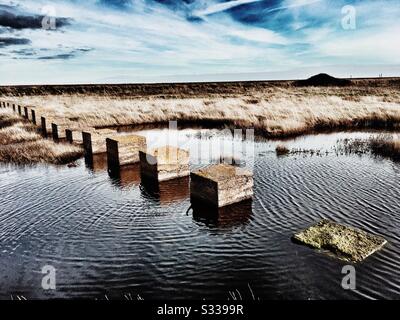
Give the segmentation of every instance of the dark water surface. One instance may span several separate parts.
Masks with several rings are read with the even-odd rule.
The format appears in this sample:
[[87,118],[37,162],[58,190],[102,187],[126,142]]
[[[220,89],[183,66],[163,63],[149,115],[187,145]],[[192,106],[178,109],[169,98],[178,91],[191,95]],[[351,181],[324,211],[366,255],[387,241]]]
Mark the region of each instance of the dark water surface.
[[[221,212],[218,218],[210,218],[201,213],[190,210],[188,179],[182,179],[164,184],[156,191],[141,186],[138,165],[122,172],[120,177],[110,177],[101,162],[97,161],[93,169],[87,168],[82,159],[76,168],[39,165],[31,167],[0,166],[0,297],[5,300],[20,294],[28,299],[47,298],[125,298],[155,299],[159,298],[284,299],[400,298],[400,164],[368,156],[338,155],[332,149],[337,139],[348,137],[365,137],[366,133],[336,133],[303,137],[285,142],[292,147],[323,149],[320,155],[301,154],[278,158],[275,153],[276,142],[255,142],[254,164],[255,194],[253,201]],[[341,288],[343,262],[311,249],[292,243],[290,239],[293,233],[321,219],[326,218],[384,236],[389,242],[383,249],[356,266],[357,276],[357,291],[348,291]],[[56,267],[57,287],[55,291],[44,291],[41,286],[42,277],[41,270],[45,264]],[[184,130],[178,134],[190,138],[189,148],[193,153],[199,136],[195,130]],[[162,144],[159,140],[159,131],[144,132],[151,143]],[[210,131],[209,138],[200,143],[206,146],[216,139],[217,133]]]

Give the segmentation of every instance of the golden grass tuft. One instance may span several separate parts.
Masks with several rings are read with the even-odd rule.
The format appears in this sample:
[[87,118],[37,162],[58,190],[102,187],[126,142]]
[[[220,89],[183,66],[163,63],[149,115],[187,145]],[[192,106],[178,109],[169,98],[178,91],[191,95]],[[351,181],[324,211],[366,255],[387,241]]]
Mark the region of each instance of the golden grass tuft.
[[397,161],[400,160],[400,137],[394,135],[388,134],[372,135],[367,139],[349,139],[339,140],[337,147],[337,152],[341,153],[350,154],[356,154],[360,155],[365,154],[371,154],[377,156],[388,158],[392,159]]
[[22,118],[14,113],[9,109],[0,109],[0,128],[3,128],[12,125],[16,123],[21,122]]
[[8,162],[18,164],[48,163],[57,164],[65,164],[80,158],[83,154],[82,148],[68,144],[57,144],[50,140],[44,140],[37,132],[37,128],[29,122],[25,122],[20,116],[14,114],[9,110],[0,110],[0,162]]
[[27,123],[18,122],[10,126],[6,127],[0,129],[0,145],[5,145],[22,142],[29,141],[34,141],[42,138],[38,133],[37,133],[32,125]]
[[8,145],[0,146],[0,162],[8,162],[18,164],[50,163],[53,164],[65,164],[79,159],[84,154],[81,148],[73,145],[65,144],[57,144],[50,140],[37,140],[35,141],[31,141]]
[[392,159],[400,160],[400,139],[394,137],[390,135],[379,135],[379,136],[371,138],[369,143],[371,151],[373,154],[385,157],[394,158]]

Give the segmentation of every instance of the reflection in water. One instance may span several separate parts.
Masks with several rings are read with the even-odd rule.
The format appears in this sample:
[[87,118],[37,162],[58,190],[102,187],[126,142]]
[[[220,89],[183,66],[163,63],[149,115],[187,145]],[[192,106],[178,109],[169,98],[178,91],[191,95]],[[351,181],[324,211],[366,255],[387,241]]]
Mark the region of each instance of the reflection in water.
[[105,153],[99,153],[101,154],[85,155],[85,164],[89,171],[93,173],[102,172],[107,170],[107,154]]
[[242,226],[246,224],[251,220],[252,212],[252,200],[248,200],[235,204],[234,204],[220,208],[213,207],[204,205],[204,204],[192,201],[193,219],[197,222],[202,223],[210,227],[215,227],[225,229],[231,229],[237,227]]
[[[400,164],[386,159],[371,158],[370,156],[338,155],[334,152],[337,139],[369,137],[368,132],[315,135],[286,140],[284,144],[291,149],[319,149],[330,151],[326,156],[316,157],[289,156],[277,159],[275,149],[281,141],[255,141],[254,195],[252,203],[243,203],[218,210],[218,214],[196,207],[189,211],[190,204],[188,179],[173,180],[151,186],[135,177],[135,170],[123,171],[113,185],[107,172],[106,155],[94,155],[86,165],[73,168],[40,165],[24,167],[0,164],[0,289],[0,299],[10,299],[11,295],[22,294],[28,299],[65,298],[104,298],[105,292],[110,297],[123,298],[125,294],[139,295],[145,299],[226,299],[228,291],[238,289],[244,298],[250,287],[255,296],[261,299],[295,299],[398,298],[400,293],[400,272],[398,266],[400,258],[400,188]],[[291,242],[292,234],[321,219],[325,218],[383,236],[388,240],[389,244],[357,266],[357,291],[343,290],[341,283],[343,262],[326,256],[306,247],[296,245]],[[57,268],[57,290],[51,293],[42,291],[40,270],[47,263]],[[193,130],[181,132],[191,143],[188,149],[194,155],[199,143],[211,148],[214,133],[210,132],[211,138],[201,142]],[[195,170],[202,166],[192,163],[191,169]],[[150,133],[156,138],[163,131]]]
[[189,177],[185,177],[159,182],[153,179],[149,179],[142,175],[141,183],[143,196],[148,197],[158,202],[163,205],[167,205],[175,202],[184,200],[189,197]]
[[112,184],[122,189],[128,188],[132,186],[139,185],[140,183],[140,163],[127,165],[117,168],[113,168],[108,170],[109,177],[111,178]]

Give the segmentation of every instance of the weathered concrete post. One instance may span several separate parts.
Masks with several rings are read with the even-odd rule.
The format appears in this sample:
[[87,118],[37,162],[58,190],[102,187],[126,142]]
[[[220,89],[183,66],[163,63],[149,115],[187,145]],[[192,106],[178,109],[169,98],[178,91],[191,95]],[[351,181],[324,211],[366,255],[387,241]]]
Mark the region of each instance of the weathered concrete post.
[[191,173],[191,181],[190,185],[191,199],[192,203],[203,203],[215,207],[222,207],[245,200],[252,198],[254,181],[252,172],[241,168],[225,164],[220,164],[216,165],[212,165],[204,169],[201,169]]
[[58,141],[61,139],[65,139],[66,137],[66,129],[77,124],[69,122],[64,122],[54,123],[55,122],[51,123],[52,133],[53,140],[57,142]]
[[116,169],[123,165],[131,164],[139,162],[139,151],[146,150],[146,141],[145,137],[137,135],[126,135],[122,136],[116,136],[110,137],[106,139],[107,156],[108,164],[109,169]]
[[36,118],[36,113],[34,109],[31,109],[31,119],[33,124],[37,125]]
[[18,105],[18,114],[22,116],[22,112],[21,107],[22,106]]
[[16,106],[17,105],[13,104],[13,111],[16,112]]
[[25,106],[24,109],[24,116],[23,117],[28,120],[29,118],[29,111],[27,106]]
[[165,147],[156,148],[149,151],[140,151],[141,174],[143,179],[149,179],[155,181],[165,181],[190,175],[189,159],[190,160],[189,152],[172,146],[163,146]]
[[95,128],[91,127],[80,127],[79,129],[71,128],[69,128],[65,130],[66,138],[67,142],[72,143],[70,144],[82,145],[83,143],[83,132],[86,132],[95,131]]
[[46,137],[50,136],[52,128],[51,123],[51,121],[54,119],[50,117],[46,117],[42,116],[41,119],[41,128],[42,134],[45,138]]
[[85,157],[91,157],[95,154],[105,153],[107,152],[106,143],[106,137],[115,134],[117,130],[107,129],[95,129],[82,132],[83,148],[84,146]]

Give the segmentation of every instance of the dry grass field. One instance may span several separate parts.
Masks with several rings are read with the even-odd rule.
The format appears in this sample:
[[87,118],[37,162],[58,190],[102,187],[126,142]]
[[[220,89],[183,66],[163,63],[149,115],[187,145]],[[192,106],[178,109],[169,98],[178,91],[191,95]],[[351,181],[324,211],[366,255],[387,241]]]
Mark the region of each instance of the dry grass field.
[[62,164],[70,162],[82,156],[82,151],[80,147],[62,143],[56,143],[51,140],[44,140],[38,132],[36,127],[13,113],[8,109],[0,109],[0,162],[7,162],[19,164],[45,163]]
[[185,91],[179,98],[176,93],[160,95],[129,96],[127,92],[120,96],[108,93],[102,94],[92,94],[89,89],[87,93],[62,93],[54,95],[38,95],[10,96],[21,104],[40,106],[39,113],[74,121],[97,127],[143,124],[165,122],[171,120],[201,122],[221,121],[234,126],[255,128],[259,133],[276,137],[297,135],[324,128],[353,127],[372,127],[400,124],[400,86],[396,81],[386,86],[366,86],[362,84],[346,87],[300,87],[272,84],[258,88],[256,84],[252,87],[238,89],[239,93],[235,94],[228,90],[226,94],[211,92],[195,92],[191,94]]
[[284,137],[303,134],[326,129],[353,128],[400,128],[400,79],[357,79],[351,81],[351,85],[341,86],[303,86],[291,81],[269,82],[175,84],[167,85],[108,85],[5,87],[0,88],[3,99],[12,100],[21,105],[35,106],[37,120],[42,116],[52,117],[65,121],[70,121],[80,126],[105,127],[162,123],[172,120],[202,124],[217,122],[236,127],[254,128],[257,133],[270,137]]

